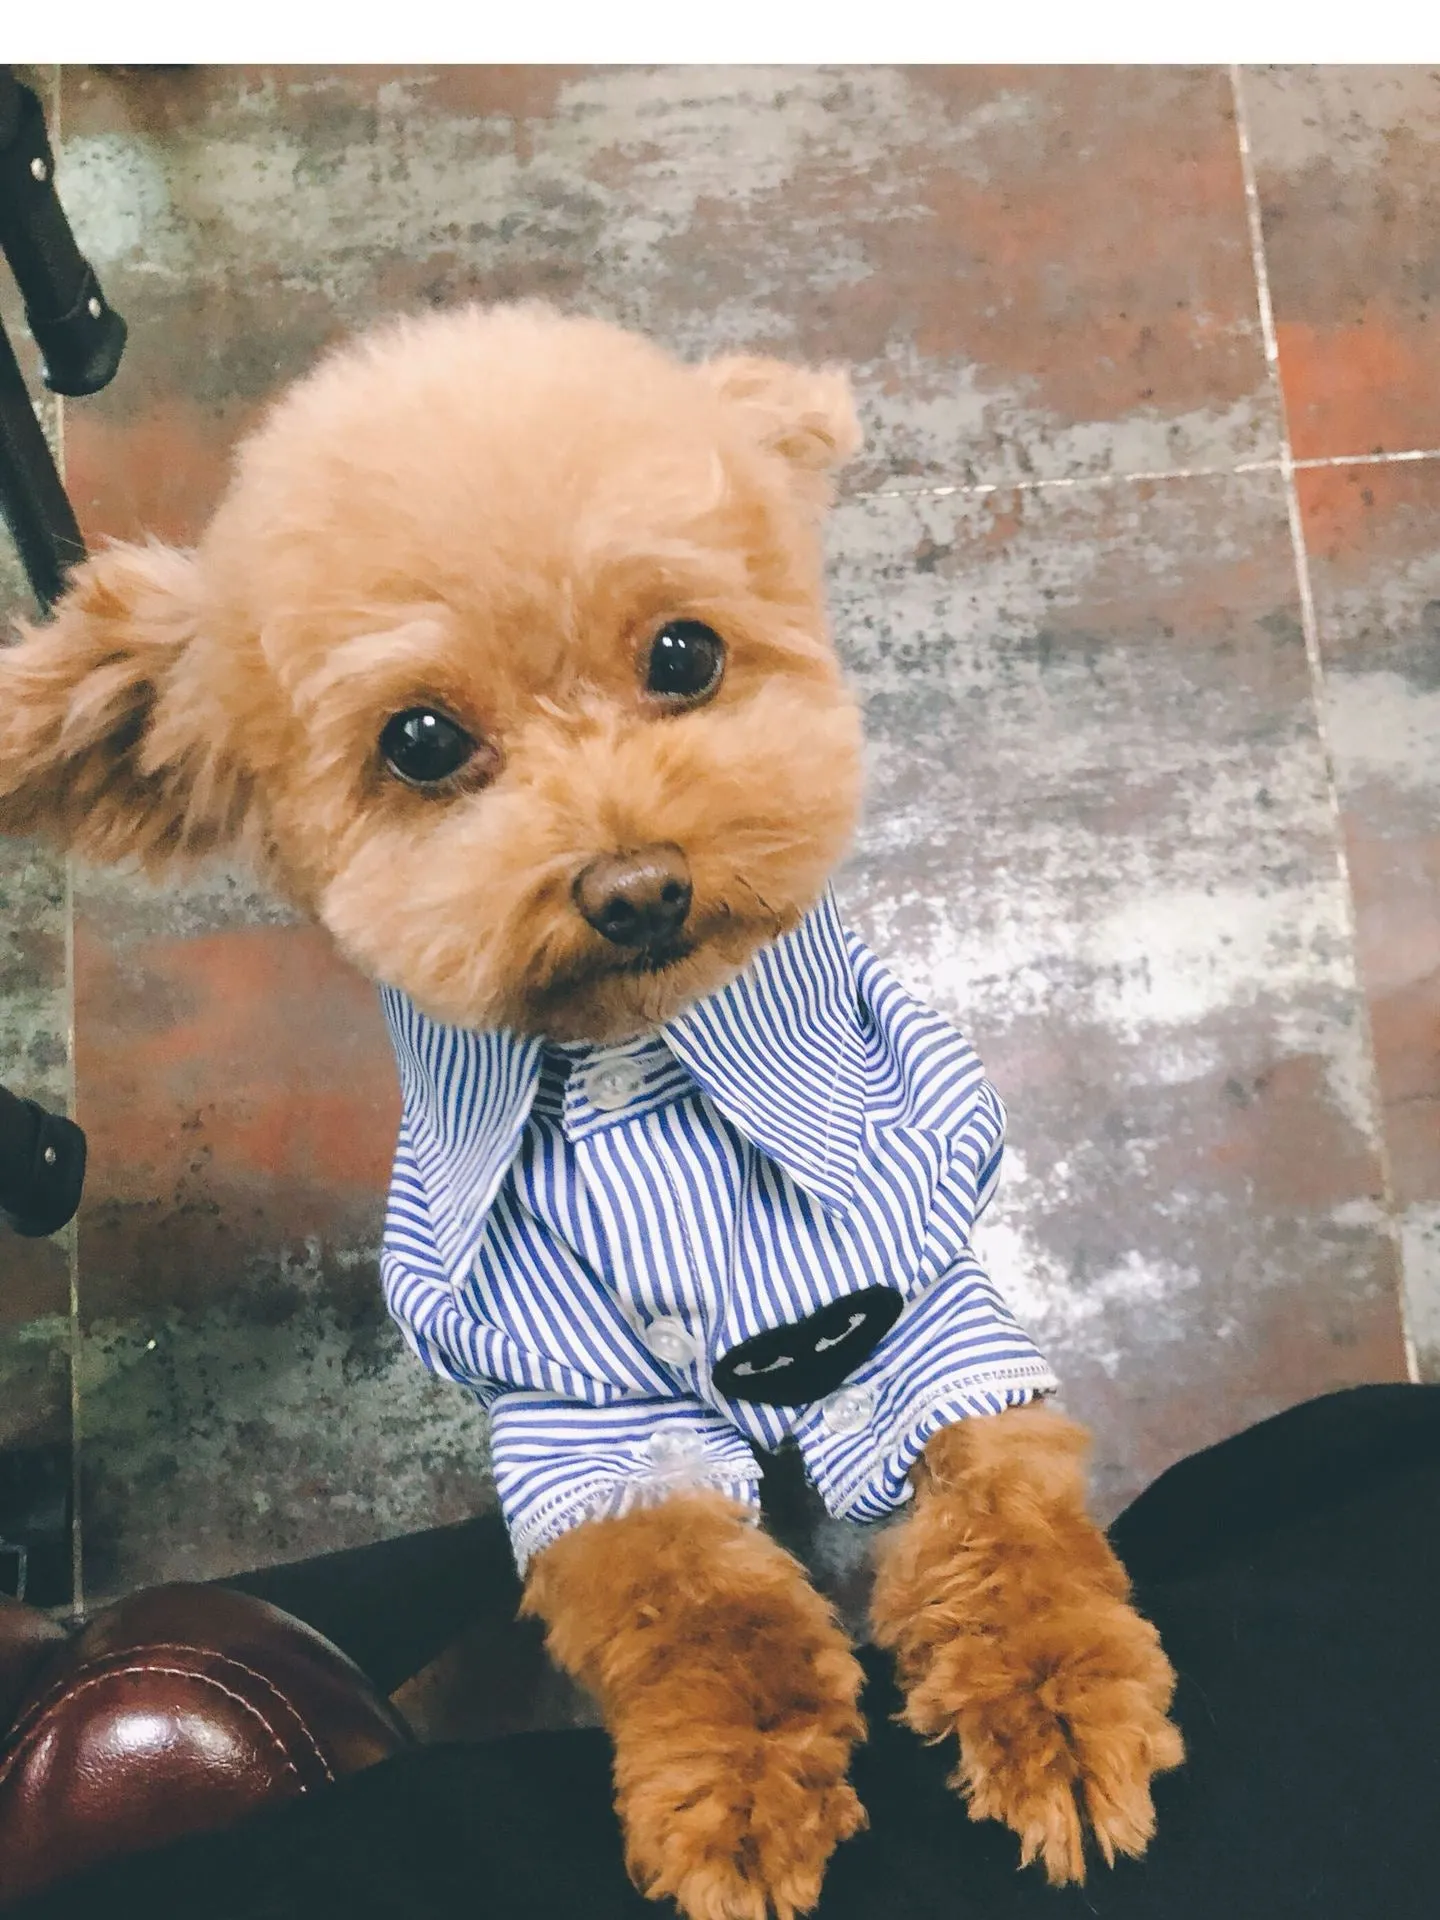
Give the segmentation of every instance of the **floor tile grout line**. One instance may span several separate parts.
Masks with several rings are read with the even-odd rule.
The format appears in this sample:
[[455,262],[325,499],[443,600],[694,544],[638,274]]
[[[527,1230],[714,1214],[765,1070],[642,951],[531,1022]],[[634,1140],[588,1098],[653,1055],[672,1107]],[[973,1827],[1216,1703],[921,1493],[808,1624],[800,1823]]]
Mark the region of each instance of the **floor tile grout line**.
[[[1303,515],[1298,487],[1265,244],[1261,203],[1240,65],[1231,64],[1229,74],[1261,330],[1280,423],[1280,468],[1283,478],[1304,641],[1335,831],[1335,858],[1359,991],[1361,1023],[1368,1054],[1382,1199],[1397,1257],[1400,1315],[1407,1371],[1412,1382],[1419,1379],[1416,1349],[1410,1325],[1410,1313],[1370,1003],[1361,967],[1358,913],[1346,844],[1338,778],[1326,715],[1326,678]],[[1351,463],[1338,460],[1306,463],[1303,470]]]
[[1350,454],[1292,459],[1292,465],[1298,471],[1305,471],[1354,466],[1417,463],[1440,459],[1440,449],[1427,449],[1383,451],[1367,454]]
[[960,495],[980,497],[1001,493],[1092,488],[1156,481],[1202,478],[1225,478],[1238,471],[1261,470],[1279,465],[1276,460],[1233,466],[1199,467],[1006,480],[1002,481],[941,483],[931,486],[862,489],[844,496],[844,501],[863,499],[945,498]]
[[878,499],[940,499],[952,497],[986,497],[1002,493],[1076,490],[1147,483],[1225,478],[1269,472],[1280,473],[1440,461],[1440,447],[1362,454],[1286,459],[1285,454],[1218,465],[990,481],[939,483],[931,486],[866,488],[844,495],[841,502]]

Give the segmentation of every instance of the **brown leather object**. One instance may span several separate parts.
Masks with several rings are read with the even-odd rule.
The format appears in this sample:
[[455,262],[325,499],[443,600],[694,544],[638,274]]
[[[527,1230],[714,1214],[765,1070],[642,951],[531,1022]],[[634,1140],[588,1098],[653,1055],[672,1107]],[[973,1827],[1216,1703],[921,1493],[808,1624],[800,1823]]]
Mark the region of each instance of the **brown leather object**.
[[4,1752],[5,1735],[31,1682],[44,1663],[69,1641],[64,1629],[40,1611],[23,1605],[6,1596],[0,1596],[0,1753]]
[[[56,1648],[54,1632],[17,1623],[10,1609],[0,1616],[0,1648],[14,1646],[12,1673],[28,1662],[30,1679],[7,1730],[0,1721],[0,1906],[102,1860],[160,1844],[179,1835],[228,1825],[262,1803],[296,1797],[388,1757],[413,1743],[403,1722],[346,1657],[311,1629],[260,1600],[220,1589],[177,1585],[142,1592],[102,1612],[72,1639]],[[0,1689],[8,1662],[0,1650]]]

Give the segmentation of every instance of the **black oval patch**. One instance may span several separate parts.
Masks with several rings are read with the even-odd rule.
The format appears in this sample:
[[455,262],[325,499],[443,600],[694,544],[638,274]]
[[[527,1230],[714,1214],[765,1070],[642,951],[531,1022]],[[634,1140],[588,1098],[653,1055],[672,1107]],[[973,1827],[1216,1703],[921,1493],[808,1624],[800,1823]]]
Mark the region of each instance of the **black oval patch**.
[[793,1407],[821,1399],[837,1389],[874,1350],[902,1313],[903,1298],[897,1289],[873,1286],[830,1303],[804,1320],[768,1330],[730,1350],[715,1363],[713,1377],[716,1388],[729,1399]]

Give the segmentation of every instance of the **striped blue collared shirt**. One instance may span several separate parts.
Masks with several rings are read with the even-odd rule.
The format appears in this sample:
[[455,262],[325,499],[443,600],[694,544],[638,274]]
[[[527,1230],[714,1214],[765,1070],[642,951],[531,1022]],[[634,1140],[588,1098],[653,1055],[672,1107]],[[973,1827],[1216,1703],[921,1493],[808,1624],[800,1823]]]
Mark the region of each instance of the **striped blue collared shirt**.
[[1054,1377],[973,1256],[970,1234],[999,1176],[1005,1113],[972,1048],[938,1016],[909,995],[840,920],[829,897],[795,932],[762,951],[738,980],[653,1034],[614,1046],[567,1045],[437,1024],[391,988],[382,995],[400,1069],[404,1105],[381,1262],[389,1308],[426,1367],[472,1390],[490,1412],[494,1475],[519,1564],[586,1516],[616,1514],[682,1486],[710,1486],[758,1507],[757,1455],[793,1440],[830,1512],[856,1520],[877,1520],[907,1497],[909,1468],[940,1427],[1054,1390]]

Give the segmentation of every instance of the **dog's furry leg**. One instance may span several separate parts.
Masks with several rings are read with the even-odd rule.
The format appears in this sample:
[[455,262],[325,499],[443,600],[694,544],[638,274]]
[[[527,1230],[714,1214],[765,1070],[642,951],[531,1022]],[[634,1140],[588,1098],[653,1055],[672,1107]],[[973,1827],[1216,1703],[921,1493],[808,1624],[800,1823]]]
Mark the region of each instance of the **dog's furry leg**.
[[958,1734],[961,1761],[951,1783],[964,1790],[973,1817],[1005,1820],[1021,1838],[1023,1863],[1040,1857],[1052,1883],[1084,1879],[1083,1815],[1105,1858],[1142,1853],[1155,1827],[1150,1778],[1183,1760],[1181,1736],[1167,1718],[1175,1677],[1152,1626],[1129,1606],[1129,1579],[1085,1506],[1085,1430],[1041,1404],[969,1420],[937,1433],[914,1471],[915,1505],[910,1515],[881,1542],[871,1614],[876,1640],[895,1650],[909,1724],[926,1737]]
[[865,1730],[856,1706],[863,1676],[839,1625],[796,1561],[748,1521],[742,1509],[718,1494],[695,1492],[619,1518],[586,1521],[537,1556],[527,1583],[523,1610],[544,1620],[553,1657],[596,1692],[614,1743],[616,1791],[632,1877],[653,1897],[671,1896],[693,1920],[787,1920],[813,1906],[834,1847],[864,1824],[863,1810],[846,1776],[852,1746]]

